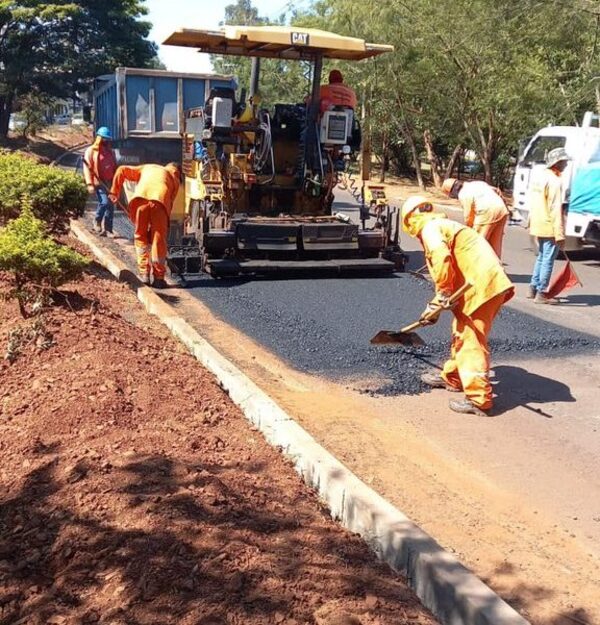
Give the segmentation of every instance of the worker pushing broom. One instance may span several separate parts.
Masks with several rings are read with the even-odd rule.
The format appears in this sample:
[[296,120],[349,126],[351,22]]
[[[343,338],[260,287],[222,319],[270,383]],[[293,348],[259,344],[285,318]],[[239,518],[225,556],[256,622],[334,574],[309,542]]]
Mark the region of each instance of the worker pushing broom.
[[[498,257],[488,242],[472,229],[433,212],[432,204],[424,197],[416,195],[407,199],[402,208],[402,228],[412,236],[418,238],[424,249],[427,265],[435,285],[436,294],[421,316],[421,320],[408,328],[435,323],[444,309],[452,309],[453,315],[451,354],[440,373],[423,373],[421,380],[430,387],[465,393],[464,400],[451,400],[449,406],[454,412],[483,416],[492,409],[493,401],[492,387],[489,379],[490,357],[488,338],[494,320],[502,305],[514,295],[514,287],[504,271]],[[371,340],[376,344],[406,342],[406,334],[382,331]],[[415,341],[412,336],[409,342],[414,345]]]

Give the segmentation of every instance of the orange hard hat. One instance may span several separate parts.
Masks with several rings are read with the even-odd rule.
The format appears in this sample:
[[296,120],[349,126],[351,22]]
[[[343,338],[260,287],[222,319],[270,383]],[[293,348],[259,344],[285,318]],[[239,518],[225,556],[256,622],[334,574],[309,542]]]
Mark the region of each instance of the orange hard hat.
[[449,178],[445,180],[444,181],[441,188],[442,191],[445,195],[450,196],[450,194],[454,185],[457,181],[457,180],[453,178]]

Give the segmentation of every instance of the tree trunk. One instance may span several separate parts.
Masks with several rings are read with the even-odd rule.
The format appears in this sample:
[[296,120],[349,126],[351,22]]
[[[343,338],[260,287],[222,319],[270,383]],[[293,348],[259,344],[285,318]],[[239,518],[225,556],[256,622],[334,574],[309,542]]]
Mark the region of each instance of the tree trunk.
[[403,136],[409,147],[413,162],[419,187],[423,190],[426,188],[424,182],[422,174],[421,166],[414,136],[412,130],[409,125],[407,119],[403,100],[400,94],[396,94],[396,100],[399,107],[402,118],[401,129]]
[[6,138],[8,134],[10,117],[12,112],[13,102],[14,98],[12,94],[8,94],[0,96],[0,138]]
[[494,120],[495,121],[493,113],[490,111],[488,115],[488,128],[486,134],[478,120],[477,119],[476,125],[480,146],[479,155],[484,168],[485,181],[489,184],[493,184],[493,174],[492,169],[495,147],[495,143],[497,139],[494,128]]
[[382,153],[380,174],[379,181],[380,183],[384,183],[385,181],[386,172],[388,167],[389,156],[388,139],[388,132],[386,129],[383,134],[382,141]]
[[403,134],[406,141],[409,147],[413,162],[419,187],[423,190],[426,188],[423,177],[422,173],[421,166],[415,141],[409,129],[405,128]]
[[361,177],[363,182],[369,180],[371,176],[371,163],[372,157],[371,134],[370,113],[371,115],[370,102],[370,89],[369,93],[363,92],[363,96],[361,110],[361,120],[362,136],[360,157],[361,161]]
[[430,166],[433,181],[436,188],[441,188],[442,184],[441,170],[442,168],[441,160],[435,152],[430,131],[426,129],[423,134],[424,142]]
[[484,169],[485,181],[489,184],[493,184],[492,164],[486,153],[485,153],[482,159]]
[[463,151],[462,145],[458,143],[455,147],[451,157],[449,161],[444,174],[444,178],[448,178],[452,177],[453,172],[458,163]]

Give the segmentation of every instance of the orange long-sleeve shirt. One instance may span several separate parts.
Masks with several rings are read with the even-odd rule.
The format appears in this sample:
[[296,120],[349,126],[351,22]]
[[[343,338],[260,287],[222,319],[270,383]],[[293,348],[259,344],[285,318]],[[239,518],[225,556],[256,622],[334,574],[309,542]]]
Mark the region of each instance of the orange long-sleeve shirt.
[[506,292],[506,301],[514,295],[514,287],[504,271],[498,258],[488,242],[471,229],[447,218],[427,220],[418,236],[423,245],[428,266],[438,292],[451,294],[466,282],[473,286],[465,294],[461,308],[465,315],[469,315],[496,296]]
[[545,169],[533,174],[528,198],[529,218],[529,228],[531,236],[546,238],[553,238],[558,241],[565,240],[564,225],[564,218],[562,212],[562,181],[560,176],[551,169]]
[[110,185],[114,176],[117,166],[113,150],[102,141],[100,137],[97,137],[93,145],[89,146],[84,153],[83,164],[83,172],[85,181],[87,185],[99,186],[101,182],[106,185]]
[[481,181],[464,182],[462,189],[458,194],[458,198],[464,213],[465,223],[468,226],[482,226],[498,222],[508,216],[509,212],[502,198],[495,189],[485,182]]
[[357,105],[357,98],[354,90],[350,87],[342,83],[332,83],[330,84],[321,85],[320,90],[321,107],[323,111],[323,105],[325,104],[329,106],[342,106],[356,109]]
[[130,211],[134,213],[138,206],[149,200],[160,202],[168,213],[170,215],[179,187],[179,180],[165,167],[153,164],[138,166],[122,166],[117,169],[114,177],[111,191],[111,195],[119,196],[125,181],[130,181],[136,183],[135,193],[129,204]]

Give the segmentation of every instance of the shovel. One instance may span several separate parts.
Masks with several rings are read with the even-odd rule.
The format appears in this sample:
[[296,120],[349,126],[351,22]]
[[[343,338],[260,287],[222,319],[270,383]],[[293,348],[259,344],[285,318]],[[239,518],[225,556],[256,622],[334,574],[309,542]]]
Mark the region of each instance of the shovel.
[[434,309],[424,315],[417,321],[403,328],[399,331],[380,330],[370,341],[371,344],[381,345],[386,344],[398,344],[410,347],[417,347],[424,346],[425,342],[419,335],[414,332],[416,329],[430,324],[432,319],[439,315],[440,312],[447,309],[459,300],[462,296],[472,285],[466,283],[451,295],[446,306],[439,305]]

